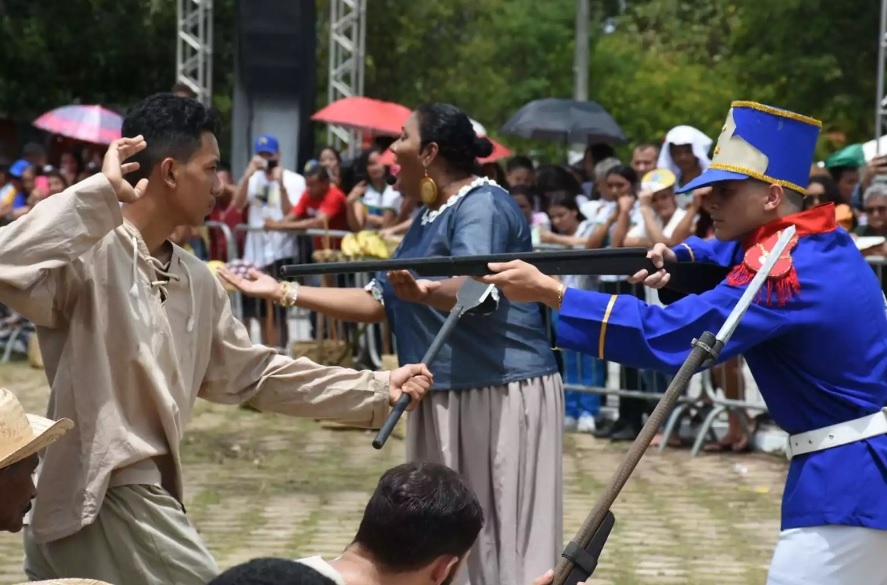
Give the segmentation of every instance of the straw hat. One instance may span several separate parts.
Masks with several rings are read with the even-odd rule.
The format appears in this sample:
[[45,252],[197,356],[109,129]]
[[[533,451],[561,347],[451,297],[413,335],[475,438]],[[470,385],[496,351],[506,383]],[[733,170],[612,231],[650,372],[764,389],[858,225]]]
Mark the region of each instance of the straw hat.
[[55,421],[35,415],[25,413],[20,402],[13,393],[4,388],[0,388],[0,468],[6,467],[37,453],[58,439],[66,432],[73,427],[73,421],[65,418]]

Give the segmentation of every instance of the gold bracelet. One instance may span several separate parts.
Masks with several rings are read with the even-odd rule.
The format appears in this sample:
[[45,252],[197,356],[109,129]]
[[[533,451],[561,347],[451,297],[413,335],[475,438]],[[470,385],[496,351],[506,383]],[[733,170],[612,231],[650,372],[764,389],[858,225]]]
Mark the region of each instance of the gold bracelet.
[[557,308],[559,311],[562,305],[566,288],[564,283],[560,283],[558,290],[557,303]]
[[290,282],[286,281],[279,282],[280,283],[278,304],[285,308],[289,308],[288,302],[289,304],[291,286]]

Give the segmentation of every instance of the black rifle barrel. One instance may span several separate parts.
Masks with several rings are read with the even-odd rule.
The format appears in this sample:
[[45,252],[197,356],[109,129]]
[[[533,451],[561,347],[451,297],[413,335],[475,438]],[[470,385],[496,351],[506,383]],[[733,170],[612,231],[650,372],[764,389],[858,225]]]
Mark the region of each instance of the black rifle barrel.
[[[281,268],[281,276],[285,278],[319,275],[385,272],[395,270],[410,270],[422,277],[478,276],[491,274],[488,264],[521,260],[537,267],[541,272],[551,275],[601,275],[630,276],[641,270],[656,271],[651,261],[646,256],[647,250],[643,248],[615,248],[607,249],[495,254],[474,256],[401,258],[389,260],[374,260],[292,265],[286,265]],[[697,294],[713,288],[726,277],[729,269],[714,264],[702,263],[669,263],[666,268],[671,276],[668,288],[677,293],[686,294]]]

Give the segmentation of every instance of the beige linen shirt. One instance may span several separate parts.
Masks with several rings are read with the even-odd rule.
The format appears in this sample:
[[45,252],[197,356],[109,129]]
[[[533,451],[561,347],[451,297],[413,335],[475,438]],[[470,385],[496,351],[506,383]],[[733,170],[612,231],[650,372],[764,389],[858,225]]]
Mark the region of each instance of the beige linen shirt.
[[389,410],[388,374],[321,366],[306,359],[291,360],[269,348],[252,344],[243,325],[232,314],[228,295],[203,262],[176,246],[166,273],[150,254],[138,231],[123,220],[117,198],[105,176],[98,174],[36,205],[30,213],[0,230],[0,301],[35,322],[51,392],[48,410],[49,418],[71,417],[76,426],[46,451],[41,467],[31,527],[37,543],[47,543],[73,534],[95,520],[109,485],[160,484],[182,501],[180,443],[197,397],[233,405],[248,402],[259,410],[331,420],[371,428],[380,426]]

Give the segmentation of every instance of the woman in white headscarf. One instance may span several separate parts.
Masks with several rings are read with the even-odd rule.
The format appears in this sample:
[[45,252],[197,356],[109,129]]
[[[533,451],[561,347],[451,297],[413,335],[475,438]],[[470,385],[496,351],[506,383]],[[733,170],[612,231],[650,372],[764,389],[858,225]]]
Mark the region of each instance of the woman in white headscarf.
[[684,125],[673,128],[667,133],[663,147],[660,152],[658,167],[671,170],[678,179],[676,189],[699,176],[708,168],[710,161],[708,153],[714,141],[695,127]]

